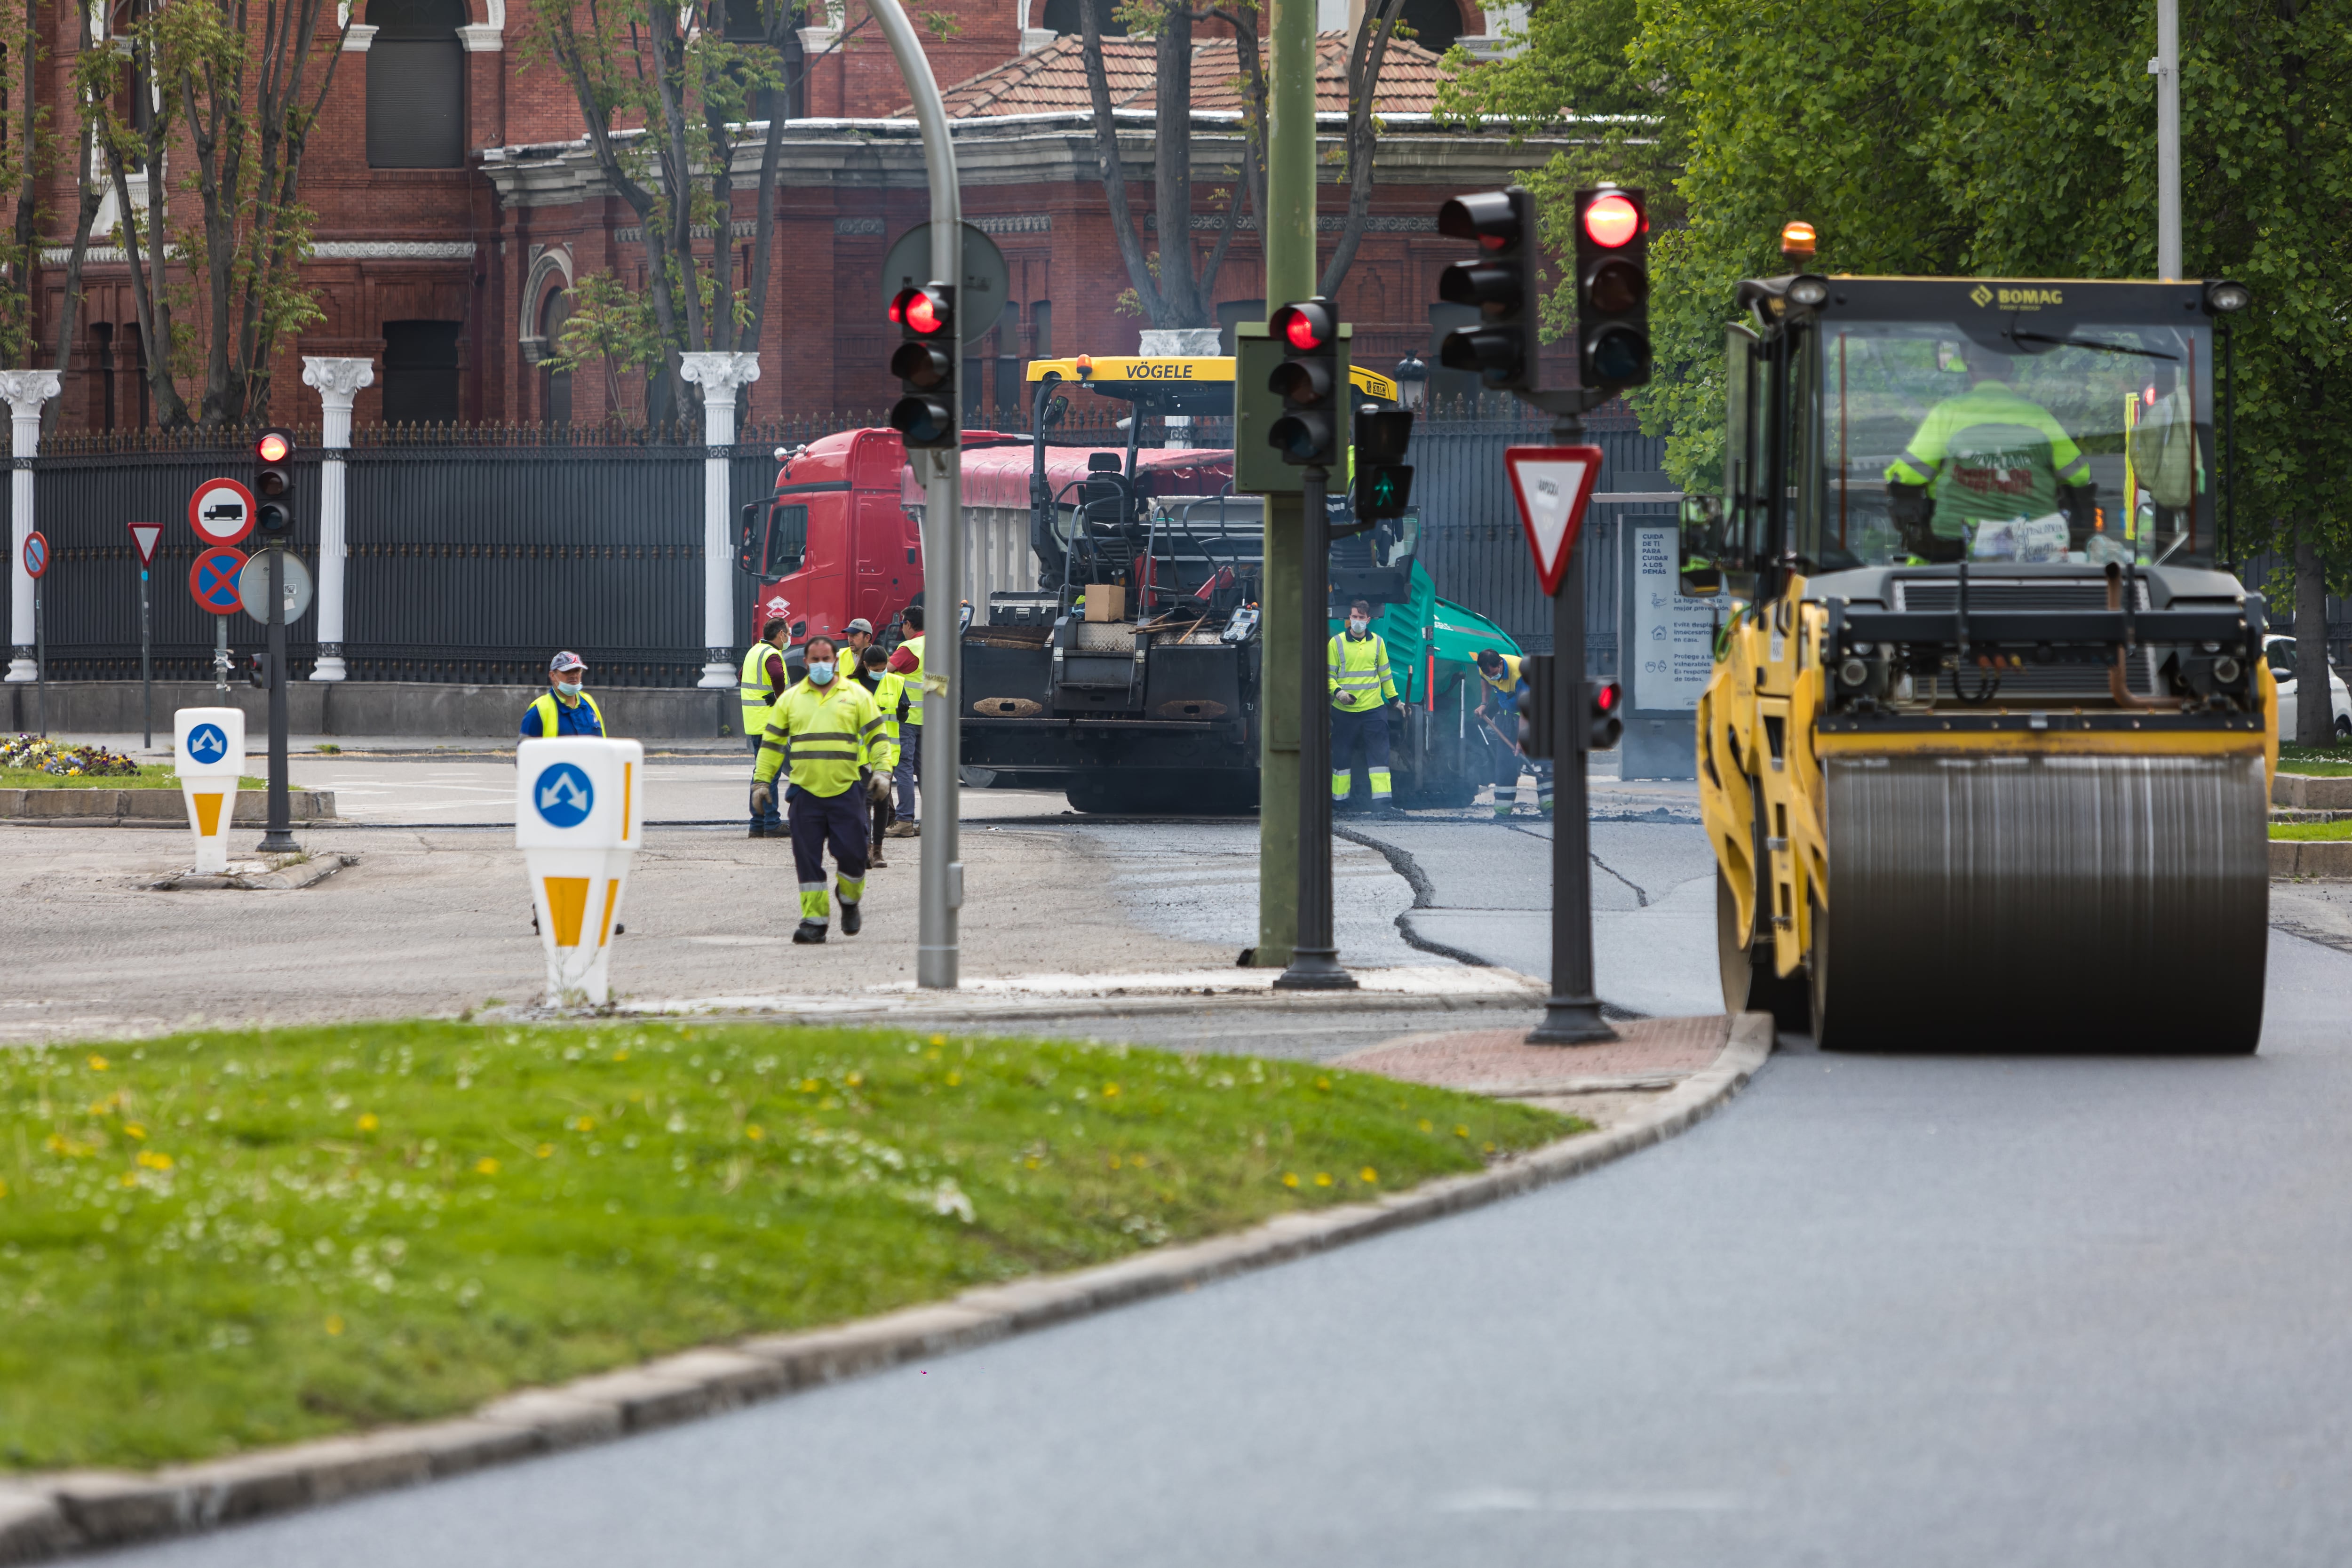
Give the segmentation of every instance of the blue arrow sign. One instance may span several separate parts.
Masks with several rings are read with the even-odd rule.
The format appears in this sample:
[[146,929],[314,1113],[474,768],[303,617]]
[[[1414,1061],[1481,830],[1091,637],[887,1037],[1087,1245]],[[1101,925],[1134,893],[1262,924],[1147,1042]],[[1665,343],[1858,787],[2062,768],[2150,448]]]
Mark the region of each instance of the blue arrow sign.
[[225,733],[220,727],[206,721],[192,729],[188,735],[187,751],[190,758],[196,763],[206,764],[219,763],[227,753],[227,744]]
[[562,830],[577,826],[591,814],[594,794],[587,776],[578,766],[566,763],[557,763],[544,770],[534,783],[532,796],[537,813],[552,826]]

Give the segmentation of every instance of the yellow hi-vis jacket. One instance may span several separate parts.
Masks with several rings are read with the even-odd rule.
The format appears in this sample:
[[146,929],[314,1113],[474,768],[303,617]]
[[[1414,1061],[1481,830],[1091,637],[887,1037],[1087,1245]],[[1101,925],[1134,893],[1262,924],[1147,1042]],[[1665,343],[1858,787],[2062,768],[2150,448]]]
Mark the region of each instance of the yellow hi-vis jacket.
[[884,725],[871,751],[874,760],[871,764],[877,772],[895,771],[899,752],[899,710],[905,700],[906,684],[904,676],[885,670],[870,689]]
[[835,797],[858,785],[860,770],[872,766],[876,743],[880,740],[883,722],[872,697],[855,679],[840,676],[822,689],[803,679],[791,686],[771,707],[755,770],[755,780],[770,784],[783,771],[791,783],[815,795]]
[[739,674],[739,696],[741,710],[742,733],[748,737],[759,733],[767,710],[781,693],[779,689],[771,687],[766,667],[770,657],[781,658],[781,651],[767,642],[755,642],[747,651],[741,662]]
[[1934,501],[1931,527],[1937,537],[1961,538],[1969,523],[2042,516],[2056,509],[2058,487],[2089,484],[2093,476],[2086,457],[2050,412],[1998,381],[1986,380],[1931,408],[1904,453],[1888,465],[1884,475],[1891,482],[1930,487]]
[[1507,698],[1514,696],[1522,682],[1522,661],[1518,655],[1500,655],[1504,667],[1504,674],[1499,679],[1480,670],[1480,677],[1489,688]]
[[900,648],[909,654],[914,661],[913,669],[902,673],[908,705],[907,723],[919,727],[924,721],[925,637],[919,634],[901,642]]
[[1330,638],[1328,650],[1329,689],[1333,706],[1348,713],[1366,711],[1398,699],[1398,691],[1392,679],[1385,642],[1378,634],[1368,632],[1360,637],[1344,632]]

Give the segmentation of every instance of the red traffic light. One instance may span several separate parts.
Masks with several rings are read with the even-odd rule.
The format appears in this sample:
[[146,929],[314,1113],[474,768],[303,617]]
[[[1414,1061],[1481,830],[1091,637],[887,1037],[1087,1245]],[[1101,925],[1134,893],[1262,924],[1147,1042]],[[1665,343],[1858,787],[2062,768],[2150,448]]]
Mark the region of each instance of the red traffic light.
[[952,307],[943,291],[932,286],[902,289],[891,301],[888,313],[891,321],[921,337],[936,336],[947,332],[952,324]]
[[1583,210],[1582,222],[1586,234],[1593,244],[1612,249],[1625,246],[1643,230],[1644,221],[1640,208],[1633,199],[1622,193],[1610,191],[1598,196]]
[[1622,689],[1618,682],[1612,681],[1596,682],[1591,699],[1595,713],[1604,716],[1613,712],[1618,706],[1622,697]]
[[1295,352],[1310,353],[1327,349],[1337,336],[1328,311],[1319,307],[1295,304],[1285,307],[1276,314],[1271,324],[1274,332]]
[[282,462],[289,456],[291,448],[290,437],[283,430],[272,429],[262,433],[257,442],[257,456],[261,462],[273,464]]

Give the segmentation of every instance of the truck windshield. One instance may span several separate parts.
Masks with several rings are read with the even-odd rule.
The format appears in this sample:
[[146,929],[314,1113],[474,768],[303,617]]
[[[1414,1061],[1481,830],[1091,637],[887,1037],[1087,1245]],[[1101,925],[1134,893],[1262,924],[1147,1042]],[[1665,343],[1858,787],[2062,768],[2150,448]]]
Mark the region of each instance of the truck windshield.
[[2040,563],[2209,562],[2215,547],[2211,336],[2206,324],[2047,321],[2019,314],[1992,341],[1948,321],[1826,321],[1819,342],[1819,489],[1815,496],[1824,567],[1969,560]]

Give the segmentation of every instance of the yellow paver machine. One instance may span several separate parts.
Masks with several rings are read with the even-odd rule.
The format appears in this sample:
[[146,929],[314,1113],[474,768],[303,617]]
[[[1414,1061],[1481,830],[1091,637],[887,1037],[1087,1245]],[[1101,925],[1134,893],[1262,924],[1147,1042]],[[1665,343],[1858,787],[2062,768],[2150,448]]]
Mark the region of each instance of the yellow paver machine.
[[1830,1047],[2251,1052],[2260,1034],[2266,945],[2268,779],[2276,759],[2276,687],[2262,658],[2263,602],[2220,568],[2215,338],[2248,295],[2234,283],[1826,277],[1804,272],[1741,285],[1746,321],[1730,327],[1724,494],[1686,502],[1685,589],[1720,605],[1713,674],[1696,714],[1702,816],[1718,863],[1718,938],[1727,1006],[1767,1010]]

